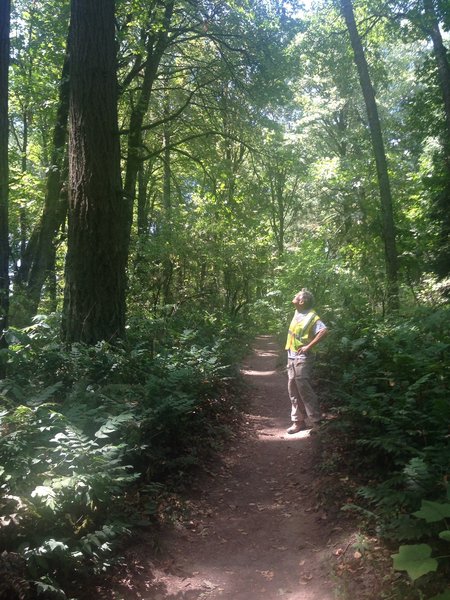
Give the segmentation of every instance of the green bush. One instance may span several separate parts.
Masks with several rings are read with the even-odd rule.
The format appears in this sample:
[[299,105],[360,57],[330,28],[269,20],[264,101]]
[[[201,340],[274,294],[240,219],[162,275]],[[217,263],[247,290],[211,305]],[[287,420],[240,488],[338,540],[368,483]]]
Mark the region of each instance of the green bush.
[[85,435],[51,404],[43,404],[36,407],[21,405],[0,414],[0,461],[1,517],[0,538],[3,549],[9,552],[17,552],[25,558],[28,575],[36,584],[56,585],[54,579],[57,573],[66,577],[75,570],[96,569],[104,565],[105,557],[110,551],[110,543],[117,535],[125,533],[126,527],[119,521],[123,491],[138,477],[123,462],[124,446],[109,443],[108,437],[128,416],[123,415],[121,419],[107,420],[91,439]]
[[[143,332],[156,330],[147,322],[135,323],[129,339],[120,346],[100,343],[93,347],[76,344],[66,348],[57,342],[54,323],[41,316],[30,329],[9,331],[9,378],[0,382],[0,392],[4,408],[0,414],[0,544],[5,553],[0,569],[5,565],[5,590],[25,589],[53,597],[63,597],[70,581],[103,570],[111,563],[113,546],[134,524],[155,514],[157,503],[155,496],[168,485],[182,486],[188,480],[189,472],[204,454],[217,448],[238,413],[228,394],[228,380],[236,375],[231,362],[247,350],[240,322],[204,315],[196,321],[192,315],[170,320],[159,326],[160,338],[147,339]],[[140,490],[141,506],[129,501],[134,489]],[[18,557],[21,562],[9,574],[12,557]]]
[[332,351],[325,357],[321,379],[327,390],[328,401],[339,416],[333,427],[346,447],[346,455],[355,470],[366,474],[366,484],[360,487],[360,494],[371,507],[380,532],[398,539],[414,539],[423,535],[425,526],[409,515],[419,508],[422,499],[442,499],[445,491],[442,482],[448,472],[450,407],[447,390],[450,384],[450,331],[448,306],[436,310],[421,309],[406,317],[398,316],[386,320],[343,323],[334,327],[329,345]]
[[[437,571],[440,563],[446,565],[448,571],[450,564],[450,502],[435,502],[423,500],[419,511],[415,512],[413,516],[426,522],[428,526],[427,539],[430,543],[401,545],[398,552],[392,556],[394,569],[406,572],[413,582]],[[448,588],[446,592],[433,597],[429,600],[445,600],[448,596]],[[447,488],[447,497],[450,501],[450,488]]]

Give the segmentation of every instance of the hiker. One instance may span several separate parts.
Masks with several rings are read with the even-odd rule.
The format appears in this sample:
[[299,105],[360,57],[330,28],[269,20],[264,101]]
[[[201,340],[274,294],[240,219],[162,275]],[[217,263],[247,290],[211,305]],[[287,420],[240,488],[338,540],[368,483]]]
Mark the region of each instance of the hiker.
[[316,394],[311,386],[310,380],[312,368],[314,361],[314,353],[315,345],[328,333],[328,329],[313,309],[314,298],[311,292],[304,288],[295,295],[292,302],[296,308],[296,310],[290,325],[286,345],[287,355],[288,391],[292,406],[291,413],[292,424],[287,430],[287,434],[294,434],[305,428],[307,418],[313,427],[319,423],[322,416]]

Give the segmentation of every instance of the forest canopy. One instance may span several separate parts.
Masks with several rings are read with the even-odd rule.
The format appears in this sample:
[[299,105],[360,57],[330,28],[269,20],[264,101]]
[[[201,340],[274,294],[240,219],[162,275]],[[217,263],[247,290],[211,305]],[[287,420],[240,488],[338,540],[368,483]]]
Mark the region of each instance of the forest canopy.
[[[195,296],[197,303],[220,304],[230,315],[278,290],[294,271],[328,303],[336,294],[335,286],[350,289],[360,306],[384,312],[392,295],[407,307],[446,285],[448,273],[448,140],[450,128],[449,68],[444,43],[448,19],[445,2],[316,3],[308,7],[272,2],[205,3],[173,2],[109,2],[111,29],[106,33],[106,18],[87,3],[12,2],[9,85],[1,94],[9,96],[8,119],[3,121],[2,138],[9,139],[7,167],[2,169],[2,223],[10,226],[2,231],[3,297],[10,291],[9,322],[14,326],[28,326],[36,314],[63,313],[63,336],[70,340],[94,342],[124,336],[125,302],[130,316],[136,311],[155,316],[164,307]],[[80,155],[91,169],[99,168],[97,188],[89,190],[78,180],[76,159]],[[88,33],[78,32],[77,15],[85,9],[95,33],[90,47]],[[111,45],[100,58],[96,44],[103,28]],[[99,146],[106,138],[97,129],[105,126],[117,150]],[[89,88],[84,107],[75,97]],[[98,94],[89,87],[88,76],[98,84]],[[92,219],[84,235],[82,218]],[[107,173],[118,150],[114,173]],[[77,132],[80,121],[93,122]],[[355,26],[349,36],[349,13]],[[101,75],[109,68],[110,83]]]

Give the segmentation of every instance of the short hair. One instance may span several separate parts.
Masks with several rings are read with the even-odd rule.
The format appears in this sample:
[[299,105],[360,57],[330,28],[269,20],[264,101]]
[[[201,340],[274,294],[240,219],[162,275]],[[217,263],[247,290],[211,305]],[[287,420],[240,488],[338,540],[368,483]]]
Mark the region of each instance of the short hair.
[[305,288],[302,288],[299,293],[300,294],[302,295],[303,301],[305,308],[311,308],[314,304],[314,297],[312,293]]

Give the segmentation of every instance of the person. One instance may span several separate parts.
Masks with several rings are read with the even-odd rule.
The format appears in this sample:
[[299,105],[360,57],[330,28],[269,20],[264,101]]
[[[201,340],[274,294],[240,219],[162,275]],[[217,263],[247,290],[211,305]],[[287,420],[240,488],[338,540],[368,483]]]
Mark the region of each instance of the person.
[[311,292],[304,288],[295,295],[291,302],[297,307],[289,328],[286,345],[287,355],[288,391],[291,402],[291,425],[287,430],[287,434],[295,434],[306,427],[306,419],[308,419],[313,427],[319,423],[322,416],[317,396],[312,387],[310,381],[312,368],[314,361],[314,352],[316,344],[327,335],[328,329],[313,309],[314,298]]

